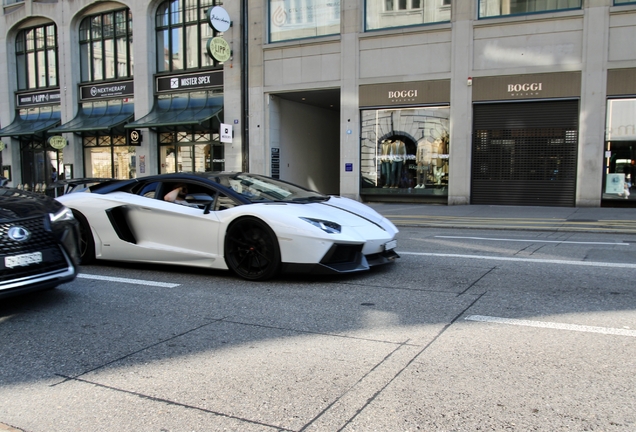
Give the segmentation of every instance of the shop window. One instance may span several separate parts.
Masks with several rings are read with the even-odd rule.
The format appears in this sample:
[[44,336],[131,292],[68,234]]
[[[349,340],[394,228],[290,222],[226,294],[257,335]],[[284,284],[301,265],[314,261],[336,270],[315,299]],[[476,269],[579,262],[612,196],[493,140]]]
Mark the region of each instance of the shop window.
[[366,195],[413,195],[448,196],[449,162],[449,107],[422,107],[417,108],[370,110],[363,110],[361,114],[362,123],[361,128],[361,194]]
[[366,0],[365,5],[365,31],[389,28],[411,26],[450,21],[451,11],[450,1],[446,0],[437,0],[424,2],[421,0]]
[[89,16],[83,19],[80,25],[80,65],[82,82],[91,82],[105,80],[128,78],[133,76],[133,53],[132,46],[133,38],[132,15],[129,9],[122,9]]
[[216,35],[205,16],[208,9],[220,3],[216,0],[169,0],[161,3],[156,13],[155,21],[157,52],[157,72],[179,71],[218,66],[214,59],[207,54],[206,47],[207,40]]
[[160,173],[225,171],[224,146],[220,141],[220,137],[218,133],[197,132],[162,132],[159,137],[160,145]]
[[56,25],[52,24],[40,26],[22,30],[18,34],[16,40],[16,55],[18,90],[27,90],[54,87],[58,87],[58,51]]
[[500,16],[519,15],[575,9],[582,8],[582,0],[479,0],[479,18],[500,17]]
[[633,193],[635,185],[636,165],[636,120],[636,98],[608,100],[607,105],[606,135],[604,153],[603,200],[625,200],[636,201],[636,194]]
[[108,136],[88,136],[83,138],[84,158],[86,165],[86,177],[101,178],[108,178],[125,179],[136,178],[136,147],[127,145],[125,136],[116,135]]
[[269,0],[269,42],[275,42],[340,34],[340,0]]

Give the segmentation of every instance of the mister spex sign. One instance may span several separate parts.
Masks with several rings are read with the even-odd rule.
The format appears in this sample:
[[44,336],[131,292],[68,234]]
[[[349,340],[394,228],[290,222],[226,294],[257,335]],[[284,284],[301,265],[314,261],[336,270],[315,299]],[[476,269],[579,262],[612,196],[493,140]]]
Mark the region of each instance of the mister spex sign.
[[221,70],[207,72],[156,77],[156,91],[160,93],[163,92],[191,90],[192,89],[205,89],[219,86],[223,86],[223,71]]

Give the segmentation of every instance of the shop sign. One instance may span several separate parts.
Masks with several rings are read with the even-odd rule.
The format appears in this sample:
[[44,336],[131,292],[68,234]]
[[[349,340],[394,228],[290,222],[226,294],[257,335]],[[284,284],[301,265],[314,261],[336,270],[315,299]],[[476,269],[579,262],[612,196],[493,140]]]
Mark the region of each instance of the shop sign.
[[51,136],[48,140],[49,145],[53,148],[57,150],[60,150],[67,146],[67,141],[63,136],[57,135],[55,136]]
[[472,101],[485,101],[522,99],[579,97],[581,92],[581,72],[575,72],[565,72],[545,73],[529,75],[513,75],[482,77],[473,77],[472,82]]
[[34,93],[27,93],[29,94],[22,93],[16,95],[17,99],[17,106],[20,107],[49,104],[58,103],[60,102],[60,93],[59,89],[54,91],[46,91]]
[[228,30],[231,25],[231,21],[228,13],[223,7],[219,6],[211,7],[207,12],[207,16],[209,24],[215,29],[220,32],[224,32]]
[[360,86],[359,93],[359,106],[364,107],[410,105],[419,104],[447,104],[450,100],[450,80],[433,80],[431,81],[424,81],[386,84],[373,84]]
[[233,134],[232,133],[233,128],[231,124],[225,124],[221,123],[220,128],[220,141],[224,143],[232,143]]
[[3,151],[6,147],[5,143],[2,141],[0,141],[0,152]]
[[230,59],[231,55],[231,50],[229,45],[223,38],[219,37],[215,37],[208,40],[207,45],[207,50],[209,55],[221,63],[225,62]]
[[217,70],[213,71],[199,73],[163,76],[156,78],[156,84],[157,92],[170,92],[194,89],[204,89],[223,86],[223,70]]
[[127,135],[128,141],[128,145],[133,146],[140,146],[143,140],[143,137],[140,130],[134,129],[133,130],[129,130]]
[[542,90],[542,83],[525,83],[521,84],[508,84],[507,89],[508,93],[512,96],[537,96],[541,94],[538,92]]
[[80,87],[80,98],[82,101],[116,97],[134,96],[134,84],[132,80],[128,81],[114,83],[94,85],[86,85]]

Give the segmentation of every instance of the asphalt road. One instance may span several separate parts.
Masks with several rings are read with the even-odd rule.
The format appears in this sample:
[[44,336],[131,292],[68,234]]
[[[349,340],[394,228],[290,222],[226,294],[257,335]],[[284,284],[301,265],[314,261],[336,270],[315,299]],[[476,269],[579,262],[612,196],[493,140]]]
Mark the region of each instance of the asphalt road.
[[398,263],[365,274],[324,278],[282,278],[266,283],[246,283],[226,273],[167,267],[105,264],[83,267],[80,279],[54,290],[0,303],[0,428],[26,431],[476,431],[480,430],[545,431],[636,431],[636,252],[636,235],[619,233],[483,230],[403,227],[400,234]]

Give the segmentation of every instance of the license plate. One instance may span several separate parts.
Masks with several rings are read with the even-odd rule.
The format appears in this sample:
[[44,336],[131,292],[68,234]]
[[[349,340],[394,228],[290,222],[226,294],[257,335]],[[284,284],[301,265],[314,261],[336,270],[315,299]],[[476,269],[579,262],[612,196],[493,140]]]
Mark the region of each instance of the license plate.
[[12,256],[8,256],[4,258],[5,267],[10,268],[21,266],[26,266],[43,262],[42,261],[42,252],[34,252],[20,255]]
[[397,246],[397,240],[393,240],[384,244],[384,250],[391,250],[396,248]]

